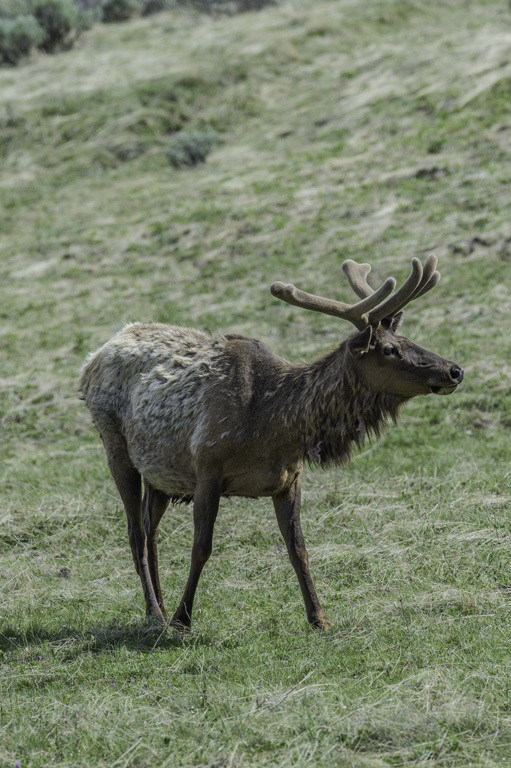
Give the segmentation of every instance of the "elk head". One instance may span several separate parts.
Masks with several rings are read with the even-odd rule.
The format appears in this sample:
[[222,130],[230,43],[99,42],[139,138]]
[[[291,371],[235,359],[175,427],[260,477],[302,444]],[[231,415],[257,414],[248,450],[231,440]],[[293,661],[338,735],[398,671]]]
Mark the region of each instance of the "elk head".
[[456,364],[446,360],[420,347],[398,333],[405,306],[434,287],[440,278],[440,273],[436,270],[437,258],[431,253],[422,266],[419,259],[413,257],[411,273],[401,287],[393,294],[397,282],[391,276],[375,291],[368,285],[367,278],[371,268],[369,264],[359,264],[351,260],[344,261],[342,267],[353,290],[361,300],[351,305],[306,293],[289,284],[278,282],[273,283],[270,290],[274,296],[296,306],[324,313],[350,321],[359,330],[346,341],[350,359],[359,377],[373,390],[406,398],[432,393],[437,394],[451,394],[463,380],[463,369]]

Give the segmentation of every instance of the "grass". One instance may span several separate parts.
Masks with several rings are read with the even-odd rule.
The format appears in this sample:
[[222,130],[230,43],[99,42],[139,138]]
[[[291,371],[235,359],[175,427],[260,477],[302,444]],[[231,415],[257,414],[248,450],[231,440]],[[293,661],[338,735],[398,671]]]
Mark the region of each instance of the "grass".
[[[509,447],[511,420],[510,222],[510,11],[504,3],[337,2],[292,0],[259,13],[217,19],[178,12],[90,29],[68,54],[36,57],[16,69],[0,69],[0,206],[1,493],[0,564],[0,766],[244,768],[423,766],[499,766],[508,764],[511,742]],[[333,318],[302,312],[272,300],[267,288],[274,279],[293,281],[308,291],[349,300],[339,263],[345,258],[371,261],[376,279],[405,276],[411,256],[437,252],[443,279],[433,293],[408,308],[403,333],[465,367],[463,389],[448,398],[417,398],[404,409],[400,423],[357,455],[349,468],[305,473],[303,523],[317,589],[334,630],[323,637],[306,625],[300,593],[268,501],[224,500],[216,527],[214,552],[199,585],[194,628],[188,637],[159,632],[145,623],[141,588],[131,561],[122,507],[106,467],[102,446],[77,395],[77,375],[85,355],[130,320],[156,320],[254,335],[293,360],[310,359],[333,347],[349,330]],[[168,510],[161,531],[161,578],[169,610],[177,605],[187,573],[192,530],[190,508],[181,505]],[[220,140],[203,165],[175,171],[165,159],[172,138],[181,131],[216,131]]]

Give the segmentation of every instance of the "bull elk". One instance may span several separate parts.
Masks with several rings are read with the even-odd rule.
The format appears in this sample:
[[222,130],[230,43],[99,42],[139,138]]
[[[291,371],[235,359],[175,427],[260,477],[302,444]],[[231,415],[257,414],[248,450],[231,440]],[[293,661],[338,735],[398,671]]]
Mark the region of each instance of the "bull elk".
[[300,478],[306,461],[323,465],[347,462],[353,447],[361,445],[367,434],[379,435],[389,419],[396,420],[400,406],[411,397],[432,393],[443,395],[453,392],[464,378],[462,368],[422,348],[397,333],[405,306],[434,287],[440,278],[435,256],[431,254],[423,264],[414,257],[410,275],[395,293],[396,279],[389,277],[375,292],[366,281],[371,267],[348,259],[342,266],[349,283],[360,300],[351,305],[306,293],[289,284],[272,283],[272,295],[293,305],[350,321],[357,329],[332,352],[310,364],[293,364],[273,354],[261,341],[235,334],[209,336],[196,330],[165,325],[135,323],[127,326],[88,358],[82,370],[80,389],[104,444],[109,467],[125,507],[133,559],[143,587],[147,615],[165,623],[166,616],[158,572],[157,541],[159,523],[170,501],[193,502],[194,534],[189,575],[180,604],[170,622],[179,629],[190,627],[194,597],[200,574],[211,553],[214,526],[221,496],[271,497],[288,554],[299,580],[309,624],[324,630],[330,626],[313,586],[300,520]]

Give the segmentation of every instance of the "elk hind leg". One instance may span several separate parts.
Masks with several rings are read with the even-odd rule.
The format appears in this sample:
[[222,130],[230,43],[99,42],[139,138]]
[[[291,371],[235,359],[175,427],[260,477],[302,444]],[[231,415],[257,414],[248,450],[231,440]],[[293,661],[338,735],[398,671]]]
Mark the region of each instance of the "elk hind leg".
[[220,484],[216,479],[198,480],[194,501],[194,537],[192,549],[190,571],[181,602],[173,616],[171,622],[177,628],[190,628],[193,603],[198,582],[203,568],[210,556],[212,549],[213,531],[218,511],[220,496]]
[[169,504],[169,497],[164,493],[157,490],[144,479],[144,494],[142,503],[144,528],[147,539],[147,554],[149,571],[157,602],[164,618],[166,618],[166,613],[159,579],[158,558],[158,551],[157,544],[159,523]]
[[110,470],[119,492],[127,515],[129,538],[135,567],[141,579],[146,605],[146,614],[164,622],[164,617],[154,590],[148,563],[146,539],[142,516],[142,486],[140,474],[131,463],[124,438],[120,434],[106,436],[102,433],[103,440]]

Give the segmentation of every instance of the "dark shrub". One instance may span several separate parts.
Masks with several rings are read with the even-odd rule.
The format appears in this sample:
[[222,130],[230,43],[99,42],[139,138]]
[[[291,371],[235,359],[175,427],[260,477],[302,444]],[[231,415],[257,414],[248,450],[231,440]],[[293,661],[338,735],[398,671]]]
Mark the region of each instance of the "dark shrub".
[[109,23],[122,22],[128,20],[141,11],[141,2],[138,0],[103,0],[102,7],[103,21]]
[[28,55],[33,47],[40,45],[44,37],[44,32],[33,15],[23,15],[12,19],[8,18],[0,18],[0,62],[15,65],[22,58]]
[[176,168],[192,167],[200,163],[205,162],[207,156],[218,142],[218,136],[215,131],[192,131],[188,132],[184,131],[178,134],[171,143],[167,151],[167,158],[170,164]]
[[42,42],[39,47],[48,52],[52,52],[59,48],[66,46],[70,41],[70,35],[76,26],[77,18],[77,9],[71,0],[32,0],[32,12],[43,29],[45,34]]

